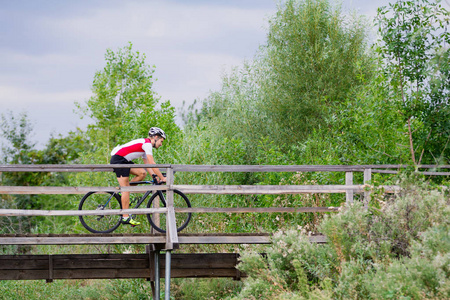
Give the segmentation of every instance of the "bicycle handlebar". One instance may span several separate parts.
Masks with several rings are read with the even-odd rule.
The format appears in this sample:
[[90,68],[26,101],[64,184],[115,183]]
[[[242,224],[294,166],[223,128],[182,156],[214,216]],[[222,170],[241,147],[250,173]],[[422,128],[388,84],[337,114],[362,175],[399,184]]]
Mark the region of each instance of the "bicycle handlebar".
[[[130,182],[130,185],[134,185],[145,184],[149,184],[160,185],[165,183],[167,182],[160,182],[157,180],[157,176],[156,174],[152,174],[152,176],[153,180],[149,181],[140,181]],[[162,173],[163,176],[166,176],[166,173]]]

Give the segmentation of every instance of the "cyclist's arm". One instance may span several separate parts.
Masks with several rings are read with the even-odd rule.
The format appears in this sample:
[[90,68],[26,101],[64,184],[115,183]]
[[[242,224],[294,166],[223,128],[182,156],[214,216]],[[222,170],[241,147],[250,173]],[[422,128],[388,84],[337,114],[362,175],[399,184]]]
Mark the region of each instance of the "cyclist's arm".
[[[159,177],[160,181],[166,182],[166,177],[163,176],[159,169],[160,168],[149,168],[148,170],[150,174],[155,174]],[[144,158],[144,163],[149,164],[156,164],[154,160],[152,155],[148,155],[147,153],[146,158]]]

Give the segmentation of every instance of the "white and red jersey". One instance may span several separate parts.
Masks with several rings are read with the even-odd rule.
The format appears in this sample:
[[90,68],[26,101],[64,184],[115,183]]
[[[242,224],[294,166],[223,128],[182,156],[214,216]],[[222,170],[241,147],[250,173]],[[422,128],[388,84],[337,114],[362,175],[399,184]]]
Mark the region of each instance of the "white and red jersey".
[[133,140],[123,145],[119,145],[112,150],[111,155],[118,155],[123,157],[129,161],[131,161],[140,157],[146,158],[146,155],[152,155],[152,149],[153,147],[149,138],[142,138],[140,139]]

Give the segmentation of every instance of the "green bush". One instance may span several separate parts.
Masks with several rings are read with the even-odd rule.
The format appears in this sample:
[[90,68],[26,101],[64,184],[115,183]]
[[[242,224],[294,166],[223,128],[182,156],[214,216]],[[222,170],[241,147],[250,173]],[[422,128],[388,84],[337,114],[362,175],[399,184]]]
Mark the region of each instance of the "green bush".
[[387,200],[381,197],[373,199],[371,207],[367,210],[359,203],[343,207],[339,213],[326,216],[318,228],[329,239],[327,244],[311,244],[308,239],[308,232],[303,228],[276,233],[264,256],[254,251],[245,252],[238,267],[248,275],[240,294],[230,299],[407,299],[448,299],[450,295],[450,210],[446,193],[432,187],[428,183],[413,177],[404,179],[401,183],[402,191]]

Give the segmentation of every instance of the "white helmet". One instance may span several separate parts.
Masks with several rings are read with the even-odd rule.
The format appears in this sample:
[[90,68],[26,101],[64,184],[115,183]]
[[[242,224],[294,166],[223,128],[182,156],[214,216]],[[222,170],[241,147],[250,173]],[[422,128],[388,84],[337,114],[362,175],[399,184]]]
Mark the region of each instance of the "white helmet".
[[160,128],[156,127],[151,127],[149,131],[149,137],[158,135],[165,139],[166,139],[166,135],[164,131]]

